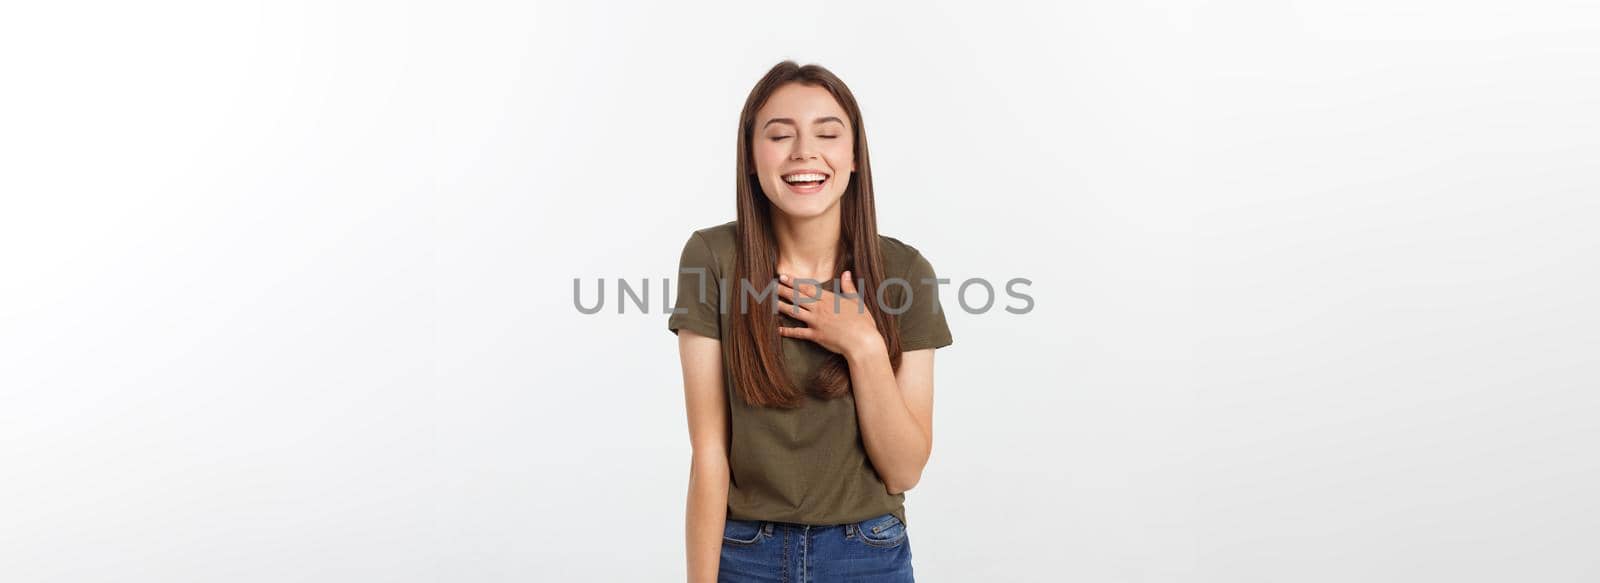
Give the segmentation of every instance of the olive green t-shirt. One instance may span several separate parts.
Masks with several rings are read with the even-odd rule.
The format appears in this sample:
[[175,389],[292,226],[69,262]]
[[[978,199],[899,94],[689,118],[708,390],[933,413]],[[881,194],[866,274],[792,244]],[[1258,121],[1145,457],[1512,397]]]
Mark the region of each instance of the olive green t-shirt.
[[[891,512],[905,524],[904,493],[890,494],[870,461],[862,442],[853,394],[825,401],[806,394],[804,404],[794,410],[751,406],[739,397],[727,368],[727,344],[723,344],[724,383],[730,411],[730,484],[727,515],[733,519],[778,521],[814,525],[844,524]],[[674,332],[686,329],[719,340],[729,331],[741,290],[735,279],[736,221],[695,231],[682,249],[675,307],[667,326]],[[899,283],[886,284],[884,304],[896,312],[903,352],[949,346],[953,340],[939,301],[933,268],[917,249],[894,238],[879,235],[885,278],[899,278],[910,285],[909,295]],[[812,341],[784,337],[779,339],[791,381],[799,387],[831,353]],[[754,293],[748,298],[750,309],[760,309]],[[786,326],[804,326],[782,314]],[[835,278],[821,284],[832,291]],[[763,285],[751,281],[758,295]],[[700,273],[706,277],[702,294]]]

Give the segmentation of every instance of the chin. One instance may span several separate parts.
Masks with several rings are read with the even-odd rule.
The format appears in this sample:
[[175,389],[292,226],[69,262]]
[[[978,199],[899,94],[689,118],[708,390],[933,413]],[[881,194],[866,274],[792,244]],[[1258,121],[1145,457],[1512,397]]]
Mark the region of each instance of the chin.
[[826,214],[830,209],[838,203],[839,197],[824,200],[820,199],[814,199],[796,200],[792,198],[785,200],[773,200],[773,208],[786,216],[793,218],[812,218]]

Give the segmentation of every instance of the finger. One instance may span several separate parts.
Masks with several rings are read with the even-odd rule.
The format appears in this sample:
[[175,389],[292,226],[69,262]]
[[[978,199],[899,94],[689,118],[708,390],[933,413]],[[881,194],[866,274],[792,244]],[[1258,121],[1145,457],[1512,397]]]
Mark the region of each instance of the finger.
[[795,291],[800,291],[798,286],[797,286],[794,278],[786,274],[779,274],[778,278],[779,284],[778,289],[782,292],[788,292],[788,297],[793,297]]
[[815,285],[806,284],[796,289],[801,298],[800,303],[816,303],[822,301],[823,297],[824,289]]
[[805,340],[814,340],[815,336],[815,332],[812,328],[796,327],[777,327],[780,335],[787,337]]
[[843,274],[841,279],[843,291],[852,295],[857,295],[857,290],[853,280],[853,276],[851,272],[847,270]]
[[777,287],[784,298],[795,301],[796,297],[802,297],[809,298],[799,303],[814,303],[821,300],[826,289],[812,284],[798,282],[793,278],[785,274],[780,274],[779,279],[781,285]]
[[804,321],[809,319],[811,315],[810,310],[807,308],[781,300],[776,301],[780,312],[787,314],[797,319]]
[[798,294],[809,297],[816,297],[816,286],[811,283],[802,282],[791,278],[789,283]]

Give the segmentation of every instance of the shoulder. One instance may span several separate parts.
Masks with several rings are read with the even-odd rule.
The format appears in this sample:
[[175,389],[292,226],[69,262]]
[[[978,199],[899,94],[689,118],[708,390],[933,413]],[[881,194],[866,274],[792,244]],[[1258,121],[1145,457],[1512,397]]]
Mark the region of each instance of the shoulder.
[[736,245],[737,221],[729,221],[724,223],[694,230],[691,235],[691,239],[698,239],[713,252],[720,256],[733,253]]
[[896,321],[901,334],[901,351],[907,351],[939,348],[952,344],[952,337],[939,298],[939,282],[949,283],[948,279],[939,279],[932,265],[919,249],[897,238],[880,235],[880,249],[884,263],[884,284],[898,279],[900,284],[889,288],[887,305],[896,306]]
[[736,236],[736,221],[696,229],[691,232],[684,244],[680,267],[704,267],[712,270],[714,274],[720,274],[727,266],[731,266],[735,254]]
[[905,277],[909,274],[919,274],[925,271],[931,271],[931,266],[919,249],[897,238],[879,234],[880,250],[885,266],[886,277]]

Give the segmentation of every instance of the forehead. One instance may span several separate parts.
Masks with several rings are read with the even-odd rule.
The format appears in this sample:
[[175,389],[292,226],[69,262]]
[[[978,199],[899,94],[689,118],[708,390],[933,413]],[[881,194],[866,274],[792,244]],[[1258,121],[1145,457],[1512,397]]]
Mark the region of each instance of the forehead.
[[844,120],[849,120],[848,115],[828,90],[819,86],[812,86],[795,83],[789,83],[777,89],[758,111],[755,120],[757,128],[761,128],[768,120],[775,118],[787,118],[795,120],[797,124],[806,125],[816,118],[832,116]]

